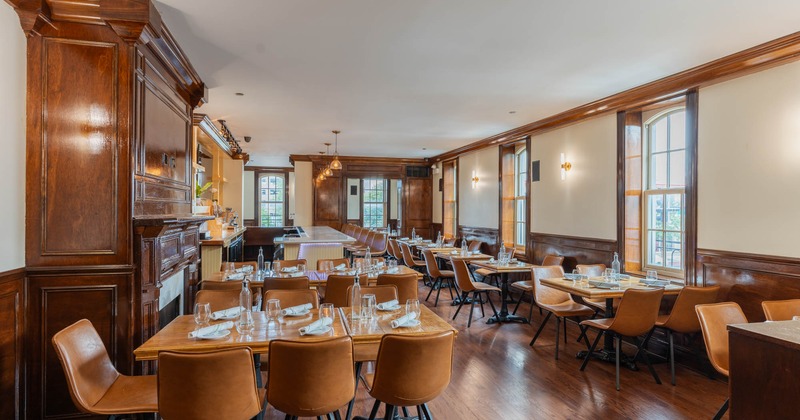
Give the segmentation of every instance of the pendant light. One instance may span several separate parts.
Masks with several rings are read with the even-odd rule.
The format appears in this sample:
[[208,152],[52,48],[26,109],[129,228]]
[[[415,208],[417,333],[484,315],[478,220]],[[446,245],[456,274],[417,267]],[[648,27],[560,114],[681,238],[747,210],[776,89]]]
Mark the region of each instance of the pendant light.
[[[326,166],[324,170],[323,171],[324,175],[327,177],[333,176],[333,172],[331,167],[332,165],[333,164]],[[330,143],[324,143],[326,146],[326,154],[324,155],[328,156],[329,154],[329,149]]]
[[331,132],[335,134],[335,151],[333,160],[330,165],[329,168],[333,170],[341,170],[342,168],[342,164],[339,159],[338,152],[338,134],[341,132],[338,130],[334,130]]

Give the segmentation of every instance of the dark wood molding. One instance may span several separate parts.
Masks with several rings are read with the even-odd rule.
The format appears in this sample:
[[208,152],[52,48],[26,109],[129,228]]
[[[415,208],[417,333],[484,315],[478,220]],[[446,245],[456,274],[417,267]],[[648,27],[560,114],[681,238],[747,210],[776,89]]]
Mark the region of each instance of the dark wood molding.
[[535,264],[541,263],[546,255],[557,255],[565,257],[563,264],[565,271],[569,272],[574,269],[576,264],[595,264],[600,263],[609,265],[613,257],[613,253],[617,251],[617,241],[613,240],[570,236],[542,233],[533,232],[529,234],[528,247],[533,250],[533,257],[531,262]]
[[699,95],[697,89],[690,89],[686,95],[685,127],[686,131],[685,140],[686,165],[685,210],[685,240],[684,259],[685,279],[687,284],[695,284],[696,280],[694,279],[697,250],[698,212],[698,139],[699,105]]
[[[417,166],[430,166],[430,160],[423,158],[403,158],[381,157],[347,156],[339,156],[339,160],[343,163],[364,164],[404,165]],[[330,162],[333,157],[329,155],[309,155],[291,154],[289,160],[294,167],[295,162],[312,162],[316,164],[326,164]]]
[[622,111],[617,113],[617,134],[616,149],[617,153],[616,174],[617,193],[616,208],[617,251],[620,259],[620,266],[625,268],[625,194],[626,188],[625,184],[626,168],[626,153],[625,148],[626,140],[627,124],[626,112]]
[[[248,153],[235,153],[232,149],[230,145],[225,139],[222,133],[219,129],[207,115],[199,113],[193,113],[193,124],[196,126],[213,141],[215,145],[219,147],[222,151],[233,159],[239,160],[243,160],[245,164],[249,161],[250,157]],[[246,166],[244,170],[248,170]]]
[[291,167],[279,167],[257,166],[245,166],[243,171],[264,172],[279,173],[283,173],[287,174],[296,171]]
[[[262,174],[280,174],[284,176],[284,209],[283,226],[289,226],[289,195],[290,195],[288,174],[295,171],[291,168],[249,167],[244,170],[254,172],[254,219],[252,219],[252,226],[260,226],[261,219],[260,214],[260,181],[259,179]],[[245,220],[245,226],[247,226],[248,220]]]
[[0,273],[0,334],[3,338],[0,342],[0,418],[23,418],[24,408],[25,370],[26,356],[24,350],[25,320],[25,290],[24,283],[26,274],[24,267]]
[[547,131],[601,115],[644,106],[683,95],[690,90],[711,85],[800,59],[800,31],[669,76],[580,106],[563,112],[466,145],[430,158],[430,162],[438,162],[480,149],[516,141],[521,137],[527,135],[533,136]]
[[[483,242],[481,249],[482,252],[489,255],[497,255],[501,246],[500,235],[500,229],[493,228],[477,227],[466,226],[458,225],[458,231],[456,236],[459,238],[465,238],[468,242],[474,240],[478,240]],[[455,246],[459,246],[458,242]]]

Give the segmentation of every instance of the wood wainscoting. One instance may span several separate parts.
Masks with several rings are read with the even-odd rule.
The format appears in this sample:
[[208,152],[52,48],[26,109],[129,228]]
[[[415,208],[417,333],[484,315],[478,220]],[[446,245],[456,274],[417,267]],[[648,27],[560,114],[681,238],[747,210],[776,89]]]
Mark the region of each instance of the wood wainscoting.
[[696,266],[696,284],[704,286],[720,285],[721,289],[718,299],[722,301],[733,301],[740,305],[750,322],[757,322],[766,320],[760,303],[765,300],[776,300],[800,298],[800,259],[726,251],[699,249],[697,253]]
[[533,232],[528,234],[528,242],[527,246],[528,260],[535,264],[541,263],[545,255],[557,255],[565,257],[563,265],[566,272],[571,272],[577,264],[595,264],[600,263],[609,265],[613,258],[613,253],[617,251],[617,241],[613,240],[568,236]]
[[24,387],[24,354],[23,350],[24,326],[24,290],[25,268],[20,268],[0,273],[0,418],[7,419],[21,418],[21,410],[25,409],[21,405]]
[[[500,248],[500,230],[495,228],[474,227],[459,225],[457,238],[466,238],[467,241],[478,240],[483,242],[481,249],[482,252],[489,255],[497,255]],[[460,246],[457,242],[456,246]]]

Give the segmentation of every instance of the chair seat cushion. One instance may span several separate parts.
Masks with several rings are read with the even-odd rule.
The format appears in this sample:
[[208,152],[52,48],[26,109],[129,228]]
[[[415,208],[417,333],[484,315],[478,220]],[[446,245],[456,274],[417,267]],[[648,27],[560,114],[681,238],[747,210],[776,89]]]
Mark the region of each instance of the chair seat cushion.
[[103,396],[92,408],[97,413],[110,415],[117,414],[140,413],[149,413],[158,411],[158,402],[157,379],[157,375],[135,376],[120,375]]
[[603,319],[583,320],[580,324],[584,326],[596,328],[602,330],[608,330],[610,326],[614,319],[612,318],[601,318]]
[[481,282],[472,282],[472,284],[476,290],[485,291],[494,291],[501,292],[501,289],[497,287]]
[[539,307],[552,313],[559,317],[582,316],[591,316],[596,312],[592,309],[585,305],[570,300],[559,304],[552,305],[537,303]]
[[669,315],[659,315],[657,318],[655,325],[658,327],[663,327],[666,323],[669,318]]
[[447,278],[454,278],[455,276],[454,272],[449,270],[440,270],[440,277]]
[[515,282],[510,285],[510,287],[524,291],[531,291],[535,288],[534,287],[533,281],[527,280],[529,281],[523,281]]
[[[588,298],[584,298],[584,303],[588,306],[595,308],[600,311],[604,312],[606,308],[606,300],[602,298],[593,298],[595,299]],[[618,308],[620,300],[619,298],[615,298],[612,305],[615,310]]]
[[497,273],[485,268],[481,268],[476,270],[475,269],[474,273],[480,275],[484,277],[489,276],[496,275]]

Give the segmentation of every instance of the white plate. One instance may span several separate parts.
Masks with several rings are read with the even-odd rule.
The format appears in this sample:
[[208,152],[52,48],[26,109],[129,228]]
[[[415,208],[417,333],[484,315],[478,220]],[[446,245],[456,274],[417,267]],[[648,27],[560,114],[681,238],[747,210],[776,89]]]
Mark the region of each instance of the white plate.
[[380,309],[382,308],[377,308],[378,310],[383,311],[393,311],[401,309],[401,307],[400,305],[396,305],[396,306],[390,308],[386,308]]
[[399,328],[408,327],[415,327],[420,325],[420,321],[418,320],[414,320],[410,322],[408,322],[406,323],[398,327],[401,327]]
[[291,317],[300,317],[308,315],[311,311],[310,310],[306,310],[306,311],[300,313],[294,314],[287,314],[284,316]]
[[332,330],[331,326],[326,326],[325,328],[320,330],[316,330],[312,332],[307,332],[306,335],[322,335],[326,334]]
[[221,339],[226,337],[231,334],[230,330],[219,330],[214,332],[202,335],[198,335],[197,338],[201,339],[210,340],[216,340]]

